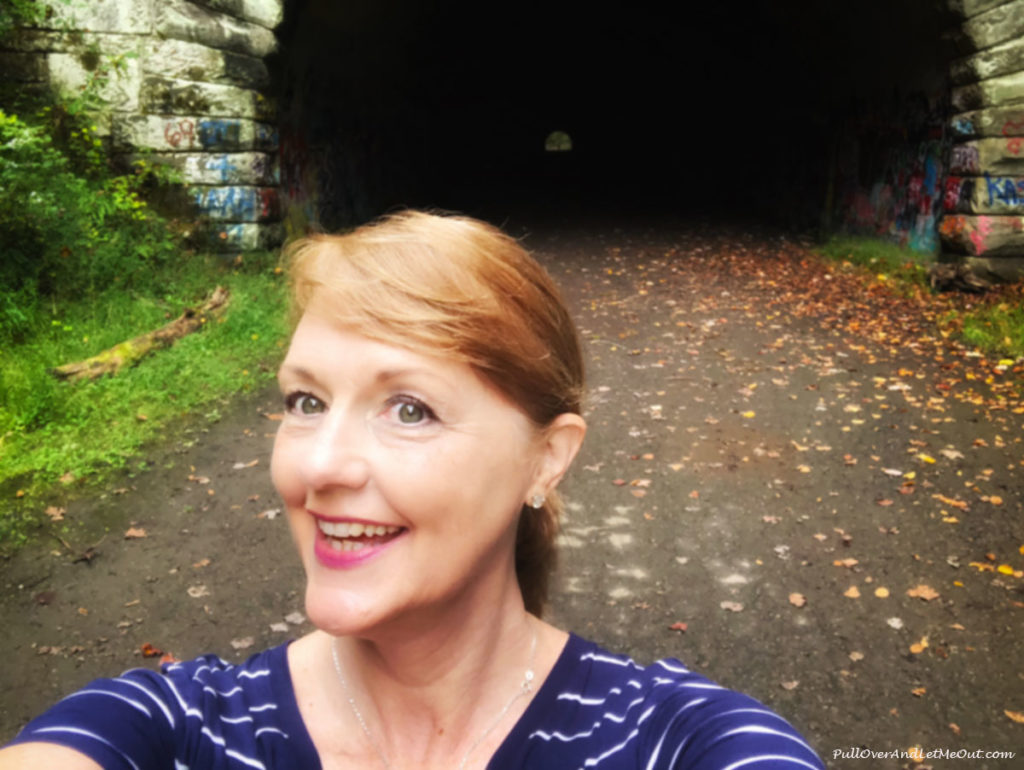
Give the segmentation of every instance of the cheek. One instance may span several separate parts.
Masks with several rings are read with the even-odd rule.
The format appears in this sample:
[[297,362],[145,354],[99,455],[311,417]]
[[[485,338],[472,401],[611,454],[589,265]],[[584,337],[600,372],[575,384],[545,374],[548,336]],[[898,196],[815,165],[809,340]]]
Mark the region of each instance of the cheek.
[[275,440],[271,458],[271,479],[282,501],[287,505],[294,505],[297,498],[300,504],[304,496],[304,491],[294,461],[295,452],[290,450],[290,444],[288,440],[282,437],[279,433]]

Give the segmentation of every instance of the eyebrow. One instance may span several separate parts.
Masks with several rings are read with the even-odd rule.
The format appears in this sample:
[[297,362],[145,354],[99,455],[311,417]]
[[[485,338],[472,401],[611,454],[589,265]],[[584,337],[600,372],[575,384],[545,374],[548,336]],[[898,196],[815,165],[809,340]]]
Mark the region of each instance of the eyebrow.
[[[448,379],[425,368],[414,367],[407,368],[383,369],[374,376],[374,384],[381,384],[405,376],[416,375],[425,376],[438,381],[449,387],[453,387]],[[278,370],[278,378],[286,374],[310,381],[319,385],[320,381],[316,374],[305,367],[284,362]]]

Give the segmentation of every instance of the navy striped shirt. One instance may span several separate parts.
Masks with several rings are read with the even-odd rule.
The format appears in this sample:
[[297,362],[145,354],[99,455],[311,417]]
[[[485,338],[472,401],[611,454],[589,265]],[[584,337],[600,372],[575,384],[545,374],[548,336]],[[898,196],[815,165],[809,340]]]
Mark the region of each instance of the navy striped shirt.
[[[588,770],[684,770],[792,770],[824,767],[816,754],[785,720],[748,696],[723,688],[669,658],[643,668],[625,656],[610,653],[572,634],[546,681],[489,763],[490,770]],[[26,726],[14,742],[45,741],[76,748],[108,769],[148,770],[320,769],[319,757],[300,717],[287,662],[287,644],[257,654],[241,665],[232,665],[212,655],[165,666],[162,673],[136,668],[115,679],[98,680],[66,698]]]

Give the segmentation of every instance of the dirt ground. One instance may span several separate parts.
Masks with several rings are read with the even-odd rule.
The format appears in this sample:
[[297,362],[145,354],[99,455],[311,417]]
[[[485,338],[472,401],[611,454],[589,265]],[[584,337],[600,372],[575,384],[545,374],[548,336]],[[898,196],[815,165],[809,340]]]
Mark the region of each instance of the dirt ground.
[[[881,283],[867,288],[841,269],[810,260],[799,243],[779,236],[716,232],[712,228],[608,227],[535,231],[526,239],[562,285],[578,320],[589,364],[588,441],[565,488],[570,503],[551,615],[559,624],[644,661],[669,655],[771,705],[804,732],[830,767],[1020,768],[1024,749],[1024,409],[1013,388],[1021,388],[1021,370],[977,355],[930,331],[926,306],[894,298]],[[303,578],[267,470],[280,399],[272,389],[218,407],[220,420],[201,419],[149,453],[150,471],[118,480],[103,492],[67,503],[62,538],[48,536],[2,563],[0,739],[7,739],[48,702],[98,676],[159,662],[142,654],[144,644],[183,658],[211,651],[234,660],[310,630],[302,615]],[[865,753],[914,748],[927,752],[1016,752],[1016,758],[867,759]]]

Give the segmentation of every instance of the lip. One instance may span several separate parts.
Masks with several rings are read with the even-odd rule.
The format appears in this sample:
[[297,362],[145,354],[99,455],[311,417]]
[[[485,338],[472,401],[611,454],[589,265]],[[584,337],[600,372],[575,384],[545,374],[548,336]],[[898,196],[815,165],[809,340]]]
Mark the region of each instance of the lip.
[[[315,530],[314,555],[320,564],[331,569],[344,569],[360,566],[379,557],[406,534],[407,530],[403,528],[390,539],[377,545],[368,545],[357,551],[339,551],[331,547],[328,536],[316,525]],[[361,523],[369,525],[377,525],[381,523],[369,520],[347,517],[329,517],[310,511],[313,518],[331,522],[340,522]]]

